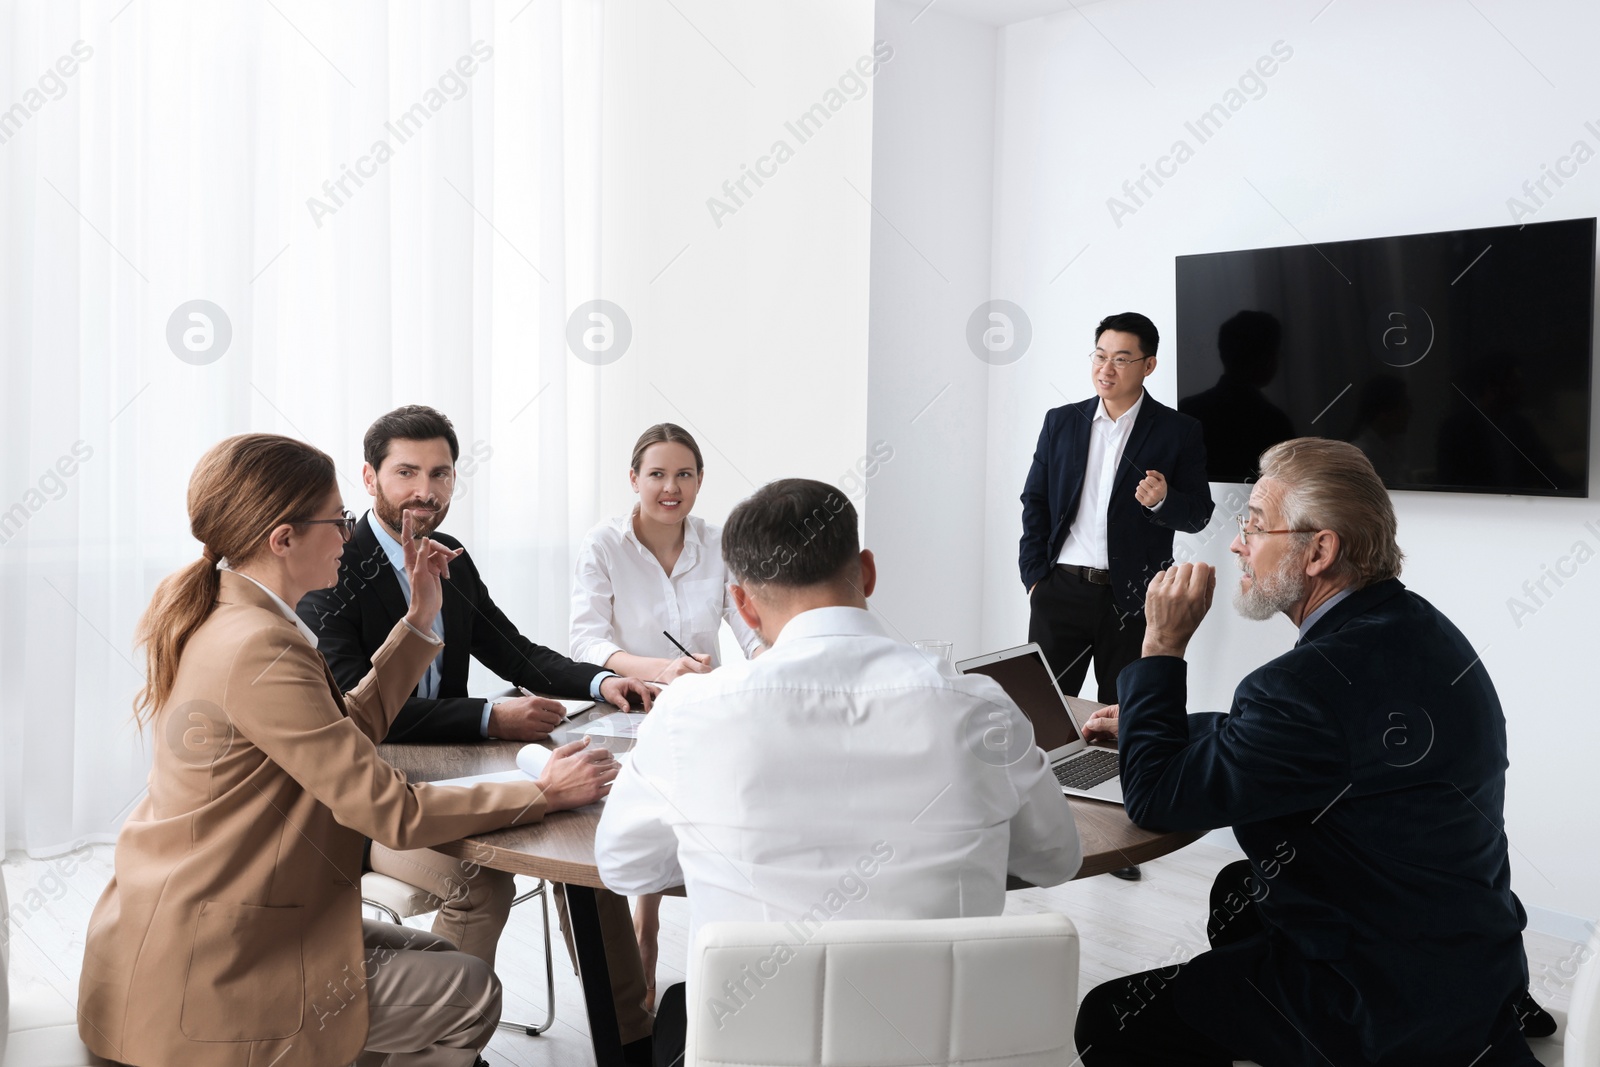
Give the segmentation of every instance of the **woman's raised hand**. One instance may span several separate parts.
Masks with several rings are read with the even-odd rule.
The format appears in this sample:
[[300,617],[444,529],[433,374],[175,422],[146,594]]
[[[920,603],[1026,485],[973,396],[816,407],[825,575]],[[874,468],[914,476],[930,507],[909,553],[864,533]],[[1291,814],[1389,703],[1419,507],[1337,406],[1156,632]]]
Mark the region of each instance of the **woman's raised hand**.
[[442,605],[442,588],[441,579],[449,577],[449,562],[457,557],[464,549],[450,549],[415,531],[414,512],[406,509],[402,514],[401,541],[408,580],[411,592],[411,602],[406,618],[417,629],[429,632]]

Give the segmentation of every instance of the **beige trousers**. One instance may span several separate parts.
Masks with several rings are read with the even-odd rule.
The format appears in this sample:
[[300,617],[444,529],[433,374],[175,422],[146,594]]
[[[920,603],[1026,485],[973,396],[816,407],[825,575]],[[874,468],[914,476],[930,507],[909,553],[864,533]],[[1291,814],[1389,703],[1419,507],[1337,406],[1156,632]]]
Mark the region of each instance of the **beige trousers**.
[[515,891],[513,874],[480,866],[473,861],[453,858],[429,849],[395,851],[373,841],[369,865],[375,871],[424,890],[443,901],[432,926],[434,933],[449,940],[461,951],[494,966],[499,938],[508,920]]
[[[509,917],[510,903],[515,895],[513,875],[426,849],[398,852],[374,842],[371,851],[371,869],[425,890],[444,901],[433,923],[433,932],[455,944],[462,951],[494,965],[497,943]],[[644,1008],[645,980],[627,899],[600,889],[596,893],[606,957],[621,1039],[624,1044],[649,1036],[654,1019]],[[553,885],[560,928],[576,967],[563,885]]]
[[366,951],[366,980],[370,1020],[366,1052],[357,1060],[358,1067],[470,1067],[493,1035],[501,1012],[501,987],[489,964],[457,950],[446,940],[428,932],[383,922],[363,921],[363,932]]

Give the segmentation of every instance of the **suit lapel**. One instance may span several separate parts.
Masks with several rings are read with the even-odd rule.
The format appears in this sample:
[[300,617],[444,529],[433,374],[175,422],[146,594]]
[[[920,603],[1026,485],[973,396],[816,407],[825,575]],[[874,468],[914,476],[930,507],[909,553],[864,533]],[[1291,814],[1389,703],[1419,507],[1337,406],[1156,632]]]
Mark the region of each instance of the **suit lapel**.
[[[224,571],[221,576],[221,586],[219,590],[219,602],[251,604],[267,610],[277,617],[282,618],[279,606],[248,579],[231,571]],[[324,656],[319,652],[316,657],[335,701],[342,713],[347,714],[343,694]],[[285,619],[292,627],[296,624]]]
[[1058,524],[1058,528],[1069,526],[1074,521],[1081,498],[1086,472],[1093,418],[1100,401],[1097,396],[1070,406],[1075,414],[1066,430],[1071,433],[1074,461],[1061,464],[1060,476],[1064,481],[1061,497],[1067,502]]
[[357,550],[355,570],[358,576],[373,575],[368,583],[383,610],[384,627],[385,631],[405,615],[408,607],[402,590],[388,558],[371,527],[372,516],[369,512],[359,524],[351,546]]
[[1160,404],[1146,392],[1123,452],[1113,483],[1113,500],[1131,496],[1137,483],[1144,478],[1145,468],[1140,458],[1144,444],[1148,440],[1153,422],[1159,417]]

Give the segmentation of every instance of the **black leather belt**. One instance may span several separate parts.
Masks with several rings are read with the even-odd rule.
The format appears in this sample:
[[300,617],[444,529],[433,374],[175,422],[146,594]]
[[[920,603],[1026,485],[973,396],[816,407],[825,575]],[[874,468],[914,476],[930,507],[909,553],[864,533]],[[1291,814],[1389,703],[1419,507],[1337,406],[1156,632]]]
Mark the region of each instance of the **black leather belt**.
[[1110,570],[1100,569],[1068,564],[1056,564],[1059,568],[1091,584],[1104,585],[1111,585]]

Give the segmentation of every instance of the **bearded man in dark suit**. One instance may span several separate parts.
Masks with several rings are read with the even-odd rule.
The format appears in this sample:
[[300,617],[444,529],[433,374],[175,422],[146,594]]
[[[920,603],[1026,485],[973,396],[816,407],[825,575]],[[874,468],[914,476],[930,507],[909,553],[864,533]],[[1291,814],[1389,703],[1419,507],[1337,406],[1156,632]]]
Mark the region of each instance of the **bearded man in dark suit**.
[[1185,647],[1209,608],[1217,576],[1207,564],[1184,564],[1156,575],[1148,588],[1143,656],[1119,676],[1120,711],[1107,709],[1085,725],[1090,738],[1119,734],[1123,791],[1129,818],[1150,830],[1203,830],[1230,826],[1248,859],[1223,869],[1212,892],[1208,950],[1185,962],[1106,983],[1089,992],[1079,1012],[1076,1040],[1087,1067],[1140,1064],[1227,1066],[1237,1059],[1269,1064],[1534,1064],[1518,1019],[1526,1010],[1525,911],[1512,891],[1503,813],[1507,753],[1505,720],[1493,684],[1471,643],[1437,608],[1402,584],[1393,505],[1367,457],[1350,443],[1300,437],[1267,449],[1233,548],[1242,571],[1234,605],[1249,619],[1286,615],[1300,629],[1296,646],[1244,678],[1227,713],[1187,714]]
[[[552,696],[607,701],[624,710],[634,701],[648,708],[652,693],[644,683],[577,661],[527,639],[494,602],[469,552],[454,558],[434,629],[445,645],[391,726],[386,742],[475,742],[491,738],[540,741],[565,720],[565,710]],[[364,435],[363,483],[373,500],[372,511],[362,518],[341,560],[337,586],[305,595],[296,611],[318,637],[318,646],[340,686],[350,689],[365,675],[385,633],[406,612],[411,594],[399,561],[402,514],[410,512],[415,529],[454,550],[463,547],[457,539],[436,531],[446,518],[455,486],[459,442],[449,419],[432,408],[411,404],[380,417]],[[443,901],[432,931],[491,964],[515,894],[513,875],[424,850],[399,852],[374,844],[369,859],[371,869],[425,890]],[[602,889],[595,891],[622,1043],[631,1061],[649,1062],[650,1014],[644,1009],[644,976],[626,900]],[[473,658],[524,692],[490,697],[470,696],[466,683]],[[566,904],[567,887],[557,886],[555,895],[562,927],[574,952]]]

